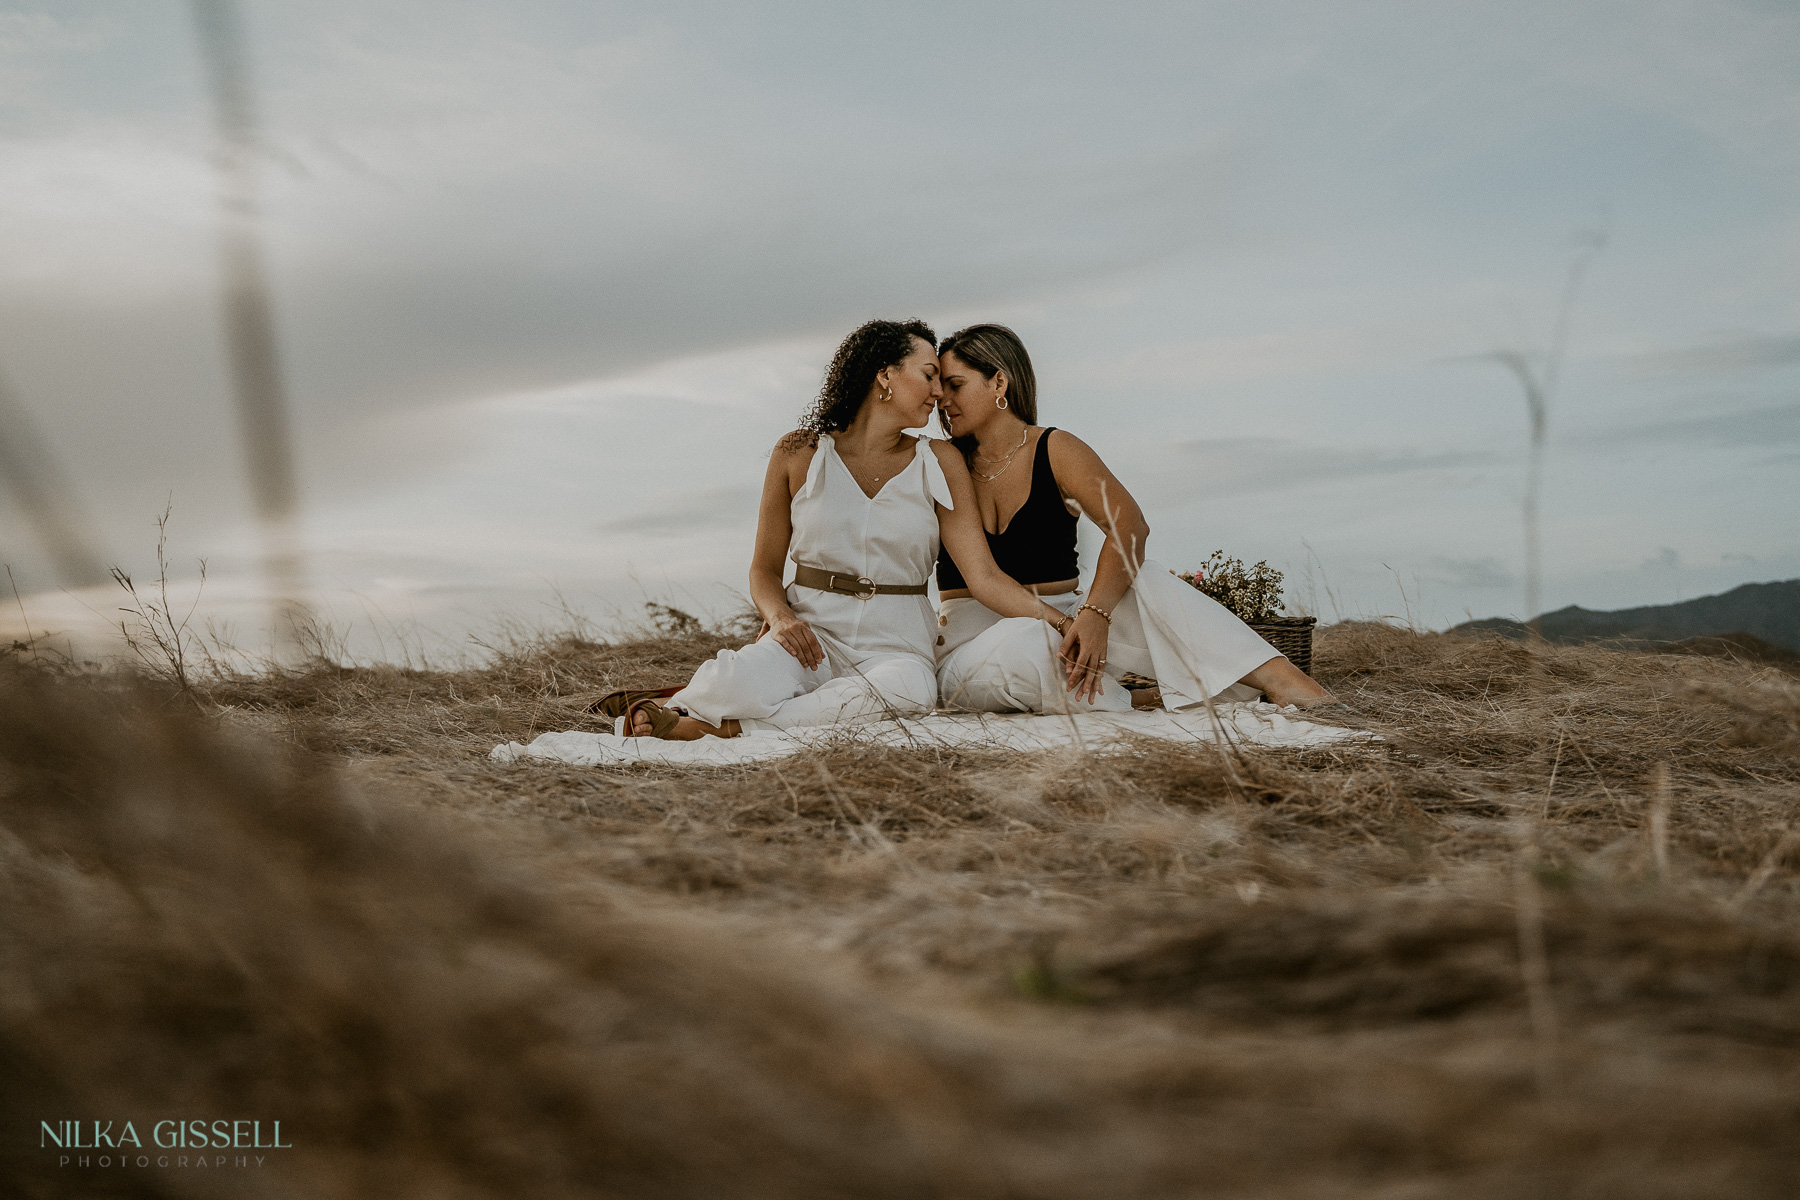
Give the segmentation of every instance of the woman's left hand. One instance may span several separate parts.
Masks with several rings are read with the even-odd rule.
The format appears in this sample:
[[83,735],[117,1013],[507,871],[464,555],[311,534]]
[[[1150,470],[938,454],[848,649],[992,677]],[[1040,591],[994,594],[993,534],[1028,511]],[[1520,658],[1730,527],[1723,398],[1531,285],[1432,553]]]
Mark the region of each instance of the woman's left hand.
[[1066,688],[1078,699],[1089,702],[1096,700],[1103,686],[1109,628],[1104,618],[1085,608],[1079,612],[1065,634],[1058,654],[1066,668]]

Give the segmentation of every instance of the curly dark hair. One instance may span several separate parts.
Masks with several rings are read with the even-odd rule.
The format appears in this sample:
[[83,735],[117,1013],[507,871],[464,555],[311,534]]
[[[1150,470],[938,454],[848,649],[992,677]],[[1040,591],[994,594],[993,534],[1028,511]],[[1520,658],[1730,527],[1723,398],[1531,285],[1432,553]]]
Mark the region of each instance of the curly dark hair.
[[877,319],[864,323],[843,340],[827,369],[819,396],[801,419],[798,433],[816,435],[849,428],[866,398],[877,374],[884,368],[898,364],[913,352],[915,337],[935,347],[935,333],[920,320],[898,321]]

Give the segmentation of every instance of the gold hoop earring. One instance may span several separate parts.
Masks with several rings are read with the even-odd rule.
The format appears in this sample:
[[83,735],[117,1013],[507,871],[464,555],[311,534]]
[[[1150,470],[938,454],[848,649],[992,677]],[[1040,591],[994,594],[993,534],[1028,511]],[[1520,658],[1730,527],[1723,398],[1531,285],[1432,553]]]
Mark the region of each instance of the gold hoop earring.
[[883,402],[890,402],[892,397],[891,388],[885,384],[883,386],[883,394],[881,398]]

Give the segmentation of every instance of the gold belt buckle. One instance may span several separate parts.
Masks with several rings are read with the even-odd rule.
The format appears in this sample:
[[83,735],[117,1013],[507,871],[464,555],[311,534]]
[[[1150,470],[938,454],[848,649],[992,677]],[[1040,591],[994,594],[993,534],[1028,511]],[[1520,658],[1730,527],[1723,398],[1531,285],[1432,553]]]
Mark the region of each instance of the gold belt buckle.
[[878,594],[879,585],[867,577],[855,577],[854,582],[862,587],[851,591],[849,578],[832,573],[830,577],[830,590],[849,595],[864,602]]

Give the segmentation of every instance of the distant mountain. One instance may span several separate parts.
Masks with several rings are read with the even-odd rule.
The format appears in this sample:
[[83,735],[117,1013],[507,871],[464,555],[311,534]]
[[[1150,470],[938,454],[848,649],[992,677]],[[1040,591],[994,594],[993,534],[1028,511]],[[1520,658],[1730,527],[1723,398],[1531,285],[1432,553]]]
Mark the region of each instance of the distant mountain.
[[[1800,579],[1786,581],[1743,585],[1726,593],[1673,604],[1604,612],[1573,606],[1543,614],[1540,620],[1544,637],[1551,642],[1566,643],[1611,639],[1663,644],[1742,633],[1791,652],[1800,652]],[[1490,618],[1457,625],[1455,631],[1492,632],[1509,637],[1523,637],[1525,625],[1507,618]]]
[[1699,637],[1655,646],[1658,651],[1718,657],[1775,667],[1800,679],[1800,654],[1774,645],[1752,635],[1741,633]]

